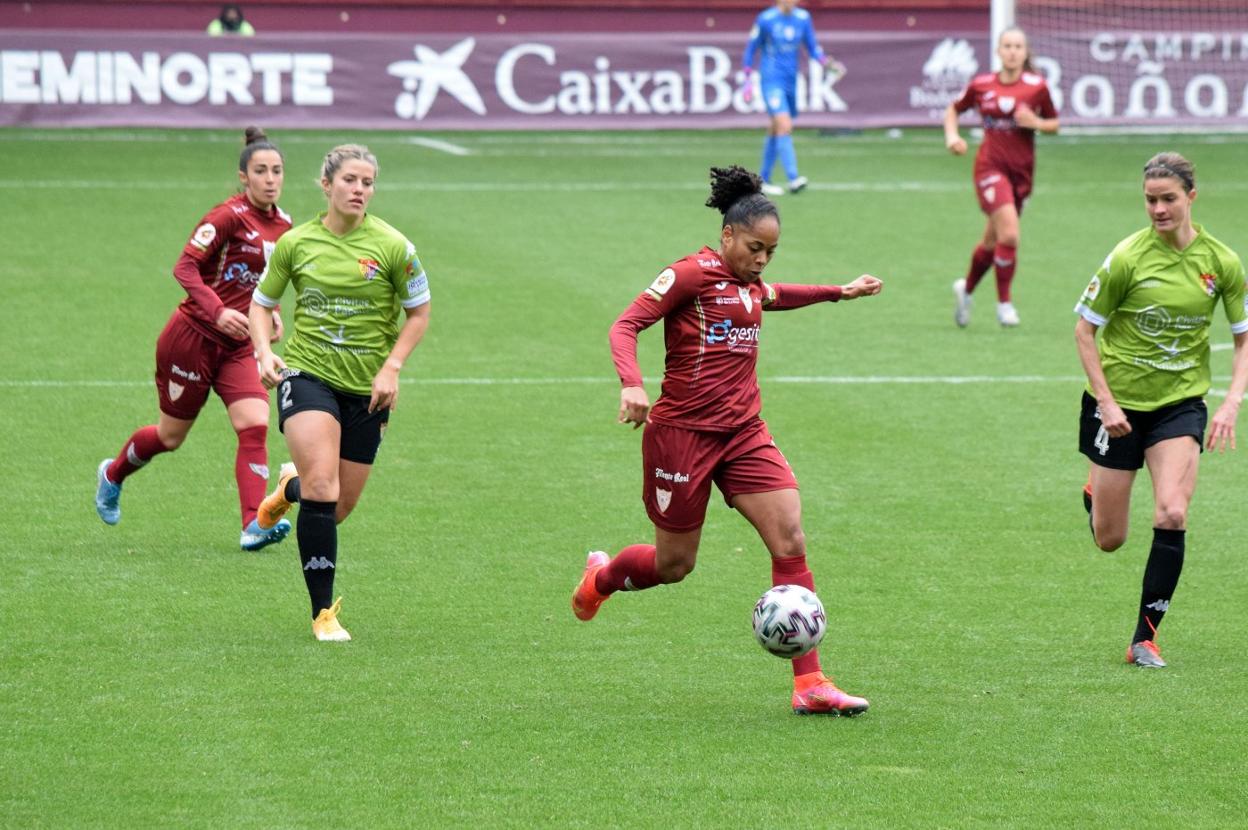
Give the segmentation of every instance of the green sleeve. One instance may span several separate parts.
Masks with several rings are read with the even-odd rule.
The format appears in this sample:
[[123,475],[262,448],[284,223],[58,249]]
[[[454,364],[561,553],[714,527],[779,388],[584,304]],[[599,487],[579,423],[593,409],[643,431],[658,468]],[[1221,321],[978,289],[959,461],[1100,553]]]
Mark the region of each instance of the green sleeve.
[[407,309],[415,308],[429,302],[431,297],[428,285],[428,280],[413,243],[405,239],[396,252],[395,265],[390,270],[390,280],[401,305]]
[[1239,334],[1248,332],[1248,287],[1245,283],[1245,273],[1242,261],[1233,254],[1231,260],[1224,265],[1219,287],[1221,291],[1224,309],[1233,334]]
[[1110,316],[1123,302],[1130,281],[1131,267],[1125,249],[1121,244],[1109,254],[1090,282],[1076,307],[1076,312],[1098,327],[1104,326]]
[[276,307],[291,279],[291,260],[293,243],[289,242],[291,236],[287,234],[279,239],[272,254],[269,258],[264,272],[253,294],[253,299],[259,304],[269,308]]

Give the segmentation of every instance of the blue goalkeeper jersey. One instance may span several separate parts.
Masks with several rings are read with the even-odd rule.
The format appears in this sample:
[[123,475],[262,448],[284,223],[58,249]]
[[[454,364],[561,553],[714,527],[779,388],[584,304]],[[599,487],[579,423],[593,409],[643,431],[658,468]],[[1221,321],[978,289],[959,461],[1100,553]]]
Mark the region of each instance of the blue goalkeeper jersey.
[[795,8],[787,15],[774,5],[760,13],[757,17],[745,49],[743,61],[745,66],[753,66],[756,52],[761,52],[760,78],[763,84],[782,84],[787,85],[795,83],[798,72],[800,47],[804,45],[807,53],[813,59],[822,61],[825,55],[818,44],[809,12],[801,8]]

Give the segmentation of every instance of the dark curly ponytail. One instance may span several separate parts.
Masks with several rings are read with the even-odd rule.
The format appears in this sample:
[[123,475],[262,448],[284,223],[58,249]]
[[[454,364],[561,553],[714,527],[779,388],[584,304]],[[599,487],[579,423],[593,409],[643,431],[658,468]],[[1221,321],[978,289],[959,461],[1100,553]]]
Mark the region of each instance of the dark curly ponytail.
[[254,153],[261,150],[274,150],[284,160],[284,156],[279,149],[268,137],[262,128],[255,126],[248,126],[245,131],[245,145],[240,155],[239,168],[240,172],[246,172],[249,162]]
[[714,208],[724,215],[723,224],[750,227],[765,216],[774,216],[779,223],[779,216],[776,206],[762,194],[762,178],[736,164],[726,168],[710,167],[711,193],[706,202],[706,206]]

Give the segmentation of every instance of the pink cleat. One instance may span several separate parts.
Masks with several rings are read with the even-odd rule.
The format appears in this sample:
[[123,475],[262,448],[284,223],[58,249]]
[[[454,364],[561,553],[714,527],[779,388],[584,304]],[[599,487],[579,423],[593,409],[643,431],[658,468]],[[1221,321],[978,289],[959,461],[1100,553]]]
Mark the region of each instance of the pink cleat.
[[582,578],[575,591],[572,600],[572,606],[575,616],[582,621],[588,621],[594,617],[602,604],[610,596],[599,593],[596,588],[595,578],[597,574],[610,560],[609,556],[603,551],[593,551],[588,554],[585,568]]
[[814,714],[856,716],[866,711],[869,707],[869,701],[863,698],[847,694],[841,690],[820,671],[795,677],[792,699],[793,712],[800,715]]

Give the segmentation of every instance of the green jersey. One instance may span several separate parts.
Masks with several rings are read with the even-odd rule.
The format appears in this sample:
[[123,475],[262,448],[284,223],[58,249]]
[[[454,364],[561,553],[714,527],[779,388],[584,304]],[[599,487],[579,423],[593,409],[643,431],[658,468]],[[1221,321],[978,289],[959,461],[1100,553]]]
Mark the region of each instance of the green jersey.
[[290,282],[295,288],[294,330],[282,357],[289,368],[307,372],[340,391],[369,396],[373,380],[397,340],[399,307],[414,308],[431,301],[427,278],[411,242],[382,220],[367,214],[361,225],[339,238],[322,224],[323,213],[315,219],[290,230],[279,239],[252,298],[264,307],[275,307]]
[[1238,255],[1196,225],[1197,236],[1182,252],[1172,248],[1151,227],[1127,237],[1112,250],[1074,308],[1085,320],[1103,330],[1097,346],[1107,382],[1118,404],[1125,409],[1151,411],[1185,399],[1203,396],[1211,386],[1209,331],[1215,306],[1221,301],[1233,334],[1248,332],[1248,310],[1245,299],[1245,272]]

